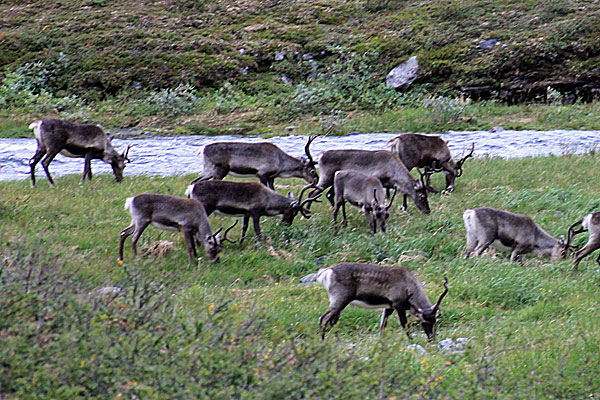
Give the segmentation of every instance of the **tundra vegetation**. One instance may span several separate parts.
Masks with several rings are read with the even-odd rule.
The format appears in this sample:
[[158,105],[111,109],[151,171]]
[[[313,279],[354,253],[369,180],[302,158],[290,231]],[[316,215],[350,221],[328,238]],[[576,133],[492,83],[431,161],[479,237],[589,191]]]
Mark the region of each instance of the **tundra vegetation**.
[[[487,129],[500,125],[507,129],[600,128],[599,103],[578,103],[597,96],[600,66],[600,9],[595,2],[574,0],[478,2],[474,0],[434,1],[347,0],[290,2],[253,0],[208,2],[204,0],[143,1],[134,3],[105,0],[26,1],[8,0],[0,3],[0,133],[5,136],[31,136],[26,127],[34,119],[54,117],[85,123],[100,123],[107,128],[122,127],[162,128],[170,133],[227,133],[282,134],[289,125],[298,126],[297,133],[332,133],[385,131],[404,132]],[[385,77],[392,68],[412,56],[419,57],[419,76],[406,93],[386,88]],[[485,101],[469,102],[461,94],[471,93]]]
[[[128,196],[146,192],[181,196],[194,175],[163,178],[126,176],[120,185],[107,173],[80,187],[78,174],[57,178],[57,188],[41,185],[33,190],[27,180],[0,183],[0,393],[5,398],[246,398],[443,399],[452,398],[561,399],[600,397],[598,338],[600,334],[598,290],[600,272],[594,257],[584,257],[575,273],[572,259],[556,261],[524,255],[522,264],[511,263],[506,255],[463,258],[465,236],[462,214],[464,210],[485,205],[528,215],[552,235],[565,234],[572,223],[600,206],[596,176],[600,176],[600,155],[593,150],[586,154],[517,159],[473,158],[452,195],[430,195],[431,215],[425,215],[413,207],[403,214],[397,201],[391,208],[387,233],[370,236],[361,213],[349,213],[349,227],[334,235],[329,202],[313,204],[311,220],[298,219],[289,227],[276,218],[263,219],[263,242],[250,238],[241,244],[226,243],[219,264],[211,264],[201,251],[199,265],[189,266],[183,235],[148,228],[138,244],[142,258],[127,257],[121,266],[116,259],[120,231],[131,219],[122,205]],[[323,342],[317,333],[318,318],[328,306],[326,291],[320,286],[301,286],[298,279],[323,267],[346,261],[407,266],[424,285],[424,290],[433,302],[443,291],[443,278],[447,275],[451,290],[444,300],[435,343],[429,344],[417,321],[409,317],[412,342],[425,347],[425,355],[406,348],[409,342],[396,318],[390,319],[383,336],[379,337],[379,311],[348,308]],[[447,354],[435,345],[440,339],[468,337],[464,353]],[[299,179],[280,180],[278,190],[298,194],[305,183]],[[160,239],[174,242],[173,250],[159,257],[150,251]],[[231,217],[209,216],[213,229],[231,226]],[[586,233],[572,238],[575,246],[587,242]],[[432,177],[434,186],[442,186],[445,178],[439,174]],[[227,236],[239,239],[239,224]]]

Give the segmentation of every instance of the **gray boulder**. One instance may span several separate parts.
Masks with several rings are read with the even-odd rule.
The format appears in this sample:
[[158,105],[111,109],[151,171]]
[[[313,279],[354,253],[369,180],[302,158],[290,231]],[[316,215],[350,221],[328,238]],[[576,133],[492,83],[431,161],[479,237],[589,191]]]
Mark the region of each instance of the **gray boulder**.
[[392,69],[388,74],[386,78],[386,86],[398,89],[406,89],[417,79],[419,67],[417,57],[413,56],[404,63]]

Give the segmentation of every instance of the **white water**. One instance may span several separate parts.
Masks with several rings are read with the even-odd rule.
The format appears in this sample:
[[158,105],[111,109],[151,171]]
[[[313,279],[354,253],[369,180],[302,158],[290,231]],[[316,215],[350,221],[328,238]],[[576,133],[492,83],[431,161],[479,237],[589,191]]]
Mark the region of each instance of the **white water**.
[[[220,136],[181,136],[173,137],[143,136],[124,139],[115,139],[113,143],[117,149],[122,150],[129,144],[135,145],[130,152],[131,163],[125,168],[125,176],[143,174],[165,176],[181,174],[198,173],[202,170],[202,160],[201,151],[206,144],[222,141],[272,142],[290,154],[296,156],[303,155],[307,136],[287,136],[265,139],[258,137]],[[452,131],[441,135],[448,143],[453,155],[458,158],[470,149],[471,143],[475,143],[475,157],[496,156],[508,158],[546,155],[550,154],[581,153],[600,146],[600,131],[517,131],[503,130],[499,132],[479,131],[456,132]],[[32,139],[0,139],[0,181],[24,179],[28,179],[29,170],[28,161],[36,151],[36,140]],[[389,149],[386,142],[399,134],[379,133],[339,136],[321,136],[311,144],[311,151],[316,160],[323,150],[353,148],[370,150]],[[56,177],[67,174],[83,174],[83,159],[74,159],[58,155],[50,165],[51,174]],[[111,167],[98,159],[92,162],[93,173],[112,173]],[[45,179],[43,169],[39,163],[36,170],[37,179]]]

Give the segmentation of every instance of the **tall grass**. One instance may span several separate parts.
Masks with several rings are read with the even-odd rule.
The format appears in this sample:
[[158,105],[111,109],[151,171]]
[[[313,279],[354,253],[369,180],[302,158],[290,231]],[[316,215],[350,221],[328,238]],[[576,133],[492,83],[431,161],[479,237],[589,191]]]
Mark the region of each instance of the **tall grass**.
[[[507,254],[490,252],[478,258],[462,259],[465,241],[462,213],[468,207],[492,206],[530,215],[553,235],[563,234],[571,223],[600,206],[595,179],[600,172],[598,153],[518,159],[482,158],[468,161],[452,195],[431,195],[431,215],[421,215],[411,203],[408,213],[401,213],[399,202],[392,207],[388,233],[371,238],[364,216],[355,208],[349,209],[349,225],[334,235],[329,204],[314,204],[312,219],[297,219],[291,227],[283,226],[278,218],[262,218],[264,242],[249,238],[242,244],[227,244],[219,263],[210,265],[203,253],[197,266],[189,267],[182,235],[148,228],[139,242],[142,253],[159,240],[174,241],[174,249],[162,257],[149,255],[134,259],[127,242],[123,266],[117,263],[118,234],[130,221],[123,207],[125,198],[145,191],[181,195],[192,176],[162,178],[128,177],[118,185],[110,175],[98,175],[93,182],[78,186],[78,176],[58,177],[56,190],[42,180],[34,190],[25,181],[0,183],[0,392],[7,398],[320,398],[369,399],[436,398],[599,398],[600,390],[597,375],[600,363],[598,301],[600,271],[594,257],[585,258],[576,274],[570,260],[555,262],[526,255],[523,264],[509,263]],[[437,340],[464,337],[469,340],[464,353],[447,353],[428,343],[416,323],[410,327],[414,343],[425,347],[425,355],[406,347],[410,343],[397,322],[392,322],[381,339],[378,335],[378,313],[349,307],[323,343],[317,336],[317,319],[329,305],[323,288],[299,286],[299,278],[324,266],[347,260],[407,266],[425,283],[425,290],[433,300],[441,293],[444,275],[449,277],[450,291],[444,302]],[[230,219],[211,215],[212,227],[229,226]],[[282,181],[298,193],[302,185],[298,180]],[[443,176],[434,176],[434,186],[443,186]]]

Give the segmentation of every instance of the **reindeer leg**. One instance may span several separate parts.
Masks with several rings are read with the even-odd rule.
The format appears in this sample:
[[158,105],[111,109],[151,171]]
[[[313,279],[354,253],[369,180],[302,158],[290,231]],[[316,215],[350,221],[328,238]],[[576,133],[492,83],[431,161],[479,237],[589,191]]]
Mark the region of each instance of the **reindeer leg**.
[[260,214],[259,214],[255,212],[251,214],[252,218],[253,226],[257,240],[260,241],[262,240],[262,235],[260,227]]
[[333,185],[327,193],[326,192],[326,197],[327,199],[330,203],[332,207],[334,206],[335,198],[335,192],[333,187]]
[[128,236],[129,236],[133,233],[135,229],[135,226],[132,222],[132,224],[123,230],[122,230],[120,234],[119,245],[119,255],[118,260],[121,261],[123,260],[123,252],[124,242]]
[[242,243],[245,237],[246,232],[248,227],[249,217],[249,215],[248,214],[244,214],[243,219],[242,228],[242,232],[241,236],[240,243]]
[[404,194],[403,197],[403,203],[401,209],[404,212],[408,211],[407,210],[407,201],[408,195]]
[[487,238],[483,241],[478,243],[478,244],[473,252],[474,256],[478,256],[483,252],[492,244],[494,240],[492,239],[487,239]]
[[409,332],[407,328],[407,323],[406,310],[402,307],[397,307],[396,309],[399,320],[402,327],[404,329],[408,339],[412,340]]
[[469,258],[472,254],[478,243],[476,235],[472,234],[469,234],[469,231],[467,231],[467,239],[464,257]]
[[527,247],[522,245],[518,244],[517,244],[511,253],[510,261],[513,262],[521,262],[521,255],[525,252],[526,248]]
[[363,210],[365,214],[368,223],[371,231],[371,236],[375,236],[376,230],[376,222],[371,214],[371,210],[363,206]]
[[590,240],[592,241],[588,241],[584,247],[575,253],[575,257],[574,266],[575,270],[577,271],[578,266],[582,259],[597,249],[600,248],[600,240]]
[[80,184],[84,184],[85,179],[87,175],[90,181],[92,180],[91,169],[91,164],[92,154],[93,153],[89,152],[85,154],[83,175],[81,179]]
[[136,223],[135,229],[133,235],[131,239],[132,247],[134,256],[137,256],[137,242],[142,234],[143,232],[151,222],[150,220],[146,221],[143,221],[141,224],[137,225]]
[[342,214],[343,218],[342,223],[343,227],[347,227],[348,223],[347,215],[346,213],[345,202],[343,202],[342,205]]
[[272,180],[270,179],[268,175],[262,174],[257,174],[257,176],[259,179],[260,183],[267,187],[271,189],[274,189]]
[[319,330],[321,333],[321,337],[323,341],[328,327],[333,327],[338,321],[341,315],[342,310],[350,303],[350,299],[343,299],[336,301],[330,302],[330,306],[326,312],[319,318]]
[[343,202],[337,202],[337,200],[334,206],[333,215],[335,231],[336,235],[338,233],[338,229],[337,218],[340,207],[343,205]]
[[49,169],[49,165],[59,152],[53,149],[47,153],[45,158],[42,161],[42,165],[44,169],[51,186],[55,186],[54,182],[50,174]]
[[190,229],[185,229],[183,231],[185,242],[187,249],[189,257],[190,265],[192,265],[196,264],[197,257],[197,253],[195,247],[194,239],[192,230]]
[[383,333],[384,329],[387,325],[387,321],[389,316],[394,312],[394,308],[387,308],[383,310],[381,317],[380,327],[380,331],[379,332],[380,336],[383,336]]
[[38,147],[35,154],[34,155],[29,161],[31,179],[31,183],[32,187],[35,187],[35,167],[43,157],[46,153],[46,149],[43,147]]

